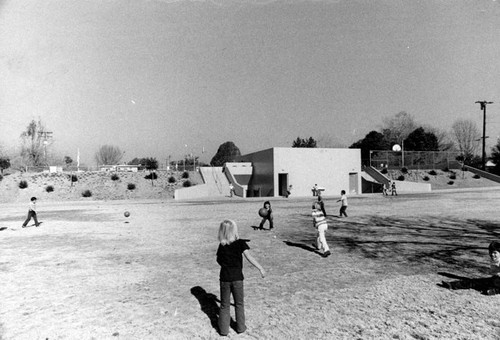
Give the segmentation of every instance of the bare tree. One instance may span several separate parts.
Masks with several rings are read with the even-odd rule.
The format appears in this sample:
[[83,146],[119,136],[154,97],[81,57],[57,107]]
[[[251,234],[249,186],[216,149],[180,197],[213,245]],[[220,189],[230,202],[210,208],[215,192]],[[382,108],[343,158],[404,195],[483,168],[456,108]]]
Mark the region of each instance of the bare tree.
[[456,148],[455,147],[454,143],[450,136],[450,134],[446,131],[436,127],[428,125],[424,126],[425,131],[433,133],[436,136],[438,144],[438,150],[443,151],[452,151]]
[[480,132],[475,122],[471,120],[459,119],[454,122],[452,126],[452,133],[457,146],[462,155],[466,158],[474,156],[477,152],[479,145]]
[[44,152],[46,151],[47,143],[49,143],[46,137],[45,133],[45,129],[41,121],[41,120],[36,121],[32,120],[28,125],[25,131],[20,136],[22,141],[21,150],[21,155],[25,164],[29,166],[38,166],[43,165],[45,161]]
[[121,160],[123,156],[123,152],[121,151],[119,147],[108,145],[104,145],[99,148],[95,155],[95,159],[98,165],[116,165]]
[[411,132],[418,128],[412,115],[404,111],[401,111],[393,117],[384,119],[384,124],[382,128],[383,133],[387,140],[392,144],[396,143],[398,144],[402,143],[404,139],[406,139]]

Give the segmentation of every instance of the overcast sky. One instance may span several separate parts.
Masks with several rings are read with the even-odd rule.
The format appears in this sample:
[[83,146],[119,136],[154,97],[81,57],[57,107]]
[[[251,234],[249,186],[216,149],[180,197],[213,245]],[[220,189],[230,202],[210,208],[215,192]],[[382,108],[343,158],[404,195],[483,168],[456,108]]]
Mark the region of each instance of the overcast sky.
[[40,118],[54,137],[51,151],[75,159],[79,147],[82,161],[94,166],[93,156],[101,144],[112,144],[125,151],[125,162],[137,157],[155,157],[163,163],[167,158],[182,159],[184,153],[193,153],[208,163],[221,143],[232,140],[244,154],[276,146],[288,147],[296,137],[312,137],[332,144],[348,146],[381,126],[383,118],[405,111],[413,115],[418,123],[430,124],[448,131],[457,118],[473,119],[482,130],[482,113],[476,100],[495,101],[488,108],[488,134],[492,145],[500,133],[500,4],[495,1],[378,1],[370,0],[306,1],[223,0],[205,1],[118,0],[0,0],[0,145],[9,150],[19,144],[19,136],[31,120]]

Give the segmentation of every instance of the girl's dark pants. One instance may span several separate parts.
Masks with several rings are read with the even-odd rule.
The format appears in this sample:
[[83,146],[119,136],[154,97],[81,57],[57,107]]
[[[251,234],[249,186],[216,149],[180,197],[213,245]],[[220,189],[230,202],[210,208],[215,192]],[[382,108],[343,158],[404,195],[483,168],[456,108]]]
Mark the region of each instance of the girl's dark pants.
[[347,207],[348,206],[341,206],[340,211],[340,216],[345,215],[343,216],[347,217],[346,211]]
[[23,225],[21,226],[26,227],[30,220],[33,218],[36,226],[40,225],[39,224],[37,219],[37,215],[35,211],[31,210],[29,210],[27,218],[23,224]]
[[244,307],[244,290],[243,281],[238,281],[226,282],[220,281],[221,304],[218,322],[219,331],[221,335],[228,335],[230,324],[230,297],[232,293],[234,301],[236,320],[236,329],[237,333],[243,333],[246,329]]
[[273,218],[271,217],[264,217],[261,222],[260,224],[260,228],[263,228],[266,221],[267,219],[269,222],[269,226],[271,230],[273,227]]

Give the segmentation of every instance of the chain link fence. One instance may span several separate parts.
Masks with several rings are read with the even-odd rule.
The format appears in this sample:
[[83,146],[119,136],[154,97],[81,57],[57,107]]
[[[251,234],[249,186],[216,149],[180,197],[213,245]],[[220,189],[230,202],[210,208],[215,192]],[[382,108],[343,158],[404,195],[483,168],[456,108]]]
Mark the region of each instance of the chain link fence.
[[401,169],[404,167],[408,169],[459,169],[463,166],[456,158],[461,155],[460,152],[436,151],[411,151],[397,152],[385,150],[372,150],[370,153],[370,157],[368,160],[364,159],[363,164],[371,165],[376,168]]

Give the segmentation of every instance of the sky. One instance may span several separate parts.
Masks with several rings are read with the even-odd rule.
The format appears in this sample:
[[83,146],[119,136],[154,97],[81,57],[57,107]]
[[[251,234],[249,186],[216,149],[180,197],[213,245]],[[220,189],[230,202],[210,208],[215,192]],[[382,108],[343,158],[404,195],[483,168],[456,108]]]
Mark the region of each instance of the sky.
[[232,140],[243,154],[274,147],[290,147],[294,139],[313,137],[325,146],[349,146],[371,131],[380,129],[384,119],[404,110],[413,115],[417,123],[430,125],[449,132],[456,119],[473,119],[482,132],[483,115],[476,101],[485,100],[495,102],[487,107],[487,125],[488,145],[493,145],[500,134],[500,1],[330,0],[247,1],[243,0],[183,1],[139,0],[0,0],[0,146],[4,152],[13,152],[20,144],[20,136],[32,119],[40,119],[53,136],[48,153],[75,158],[79,149],[82,164],[95,165],[94,155],[101,145],[115,145],[125,152],[123,162],[138,157],[155,157],[162,164],[191,154],[208,163],[222,143]]

